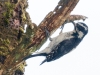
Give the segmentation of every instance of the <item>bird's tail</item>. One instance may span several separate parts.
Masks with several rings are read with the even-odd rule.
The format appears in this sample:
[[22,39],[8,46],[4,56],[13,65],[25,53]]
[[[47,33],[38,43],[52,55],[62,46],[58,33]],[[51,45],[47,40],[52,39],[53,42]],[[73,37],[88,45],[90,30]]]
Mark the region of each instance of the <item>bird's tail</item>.
[[40,54],[36,54],[27,56],[21,60],[26,60],[33,57],[40,56],[47,56],[47,54],[45,53],[38,53]]
[[47,59],[46,59],[43,61],[42,62],[40,65],[41,65],[47,61]]

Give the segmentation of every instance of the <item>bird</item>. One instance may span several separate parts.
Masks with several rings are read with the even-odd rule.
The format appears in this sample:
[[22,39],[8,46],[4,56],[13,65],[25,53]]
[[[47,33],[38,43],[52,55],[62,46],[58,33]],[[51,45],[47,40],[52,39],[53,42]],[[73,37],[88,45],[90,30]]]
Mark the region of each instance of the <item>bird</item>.
[[[43,60],[41,64],[39,65],[41,65],[46,62],[50,62],[58,59],[70,52],[76,48],[87,34],[88,32],[88,27],[85,23],[81,22],[74,23],[76,22],[72,21],[72,23],[74,26],[74,30],[73,30],[69,32],[63,32],[65,33],[62,32],[57,36],[53,38],[52,38],[49,36],[48,36],[50,40],[50,42],[48,46],[43,50],[39,52],[38,52],[35,54],[27,56],[24,58],[22,59],[25,60],[26,60],[33,57],[40,56],[45,56],[45,60]],[[46,30],[46,34],[50,33],[48,32],[50,31]]]

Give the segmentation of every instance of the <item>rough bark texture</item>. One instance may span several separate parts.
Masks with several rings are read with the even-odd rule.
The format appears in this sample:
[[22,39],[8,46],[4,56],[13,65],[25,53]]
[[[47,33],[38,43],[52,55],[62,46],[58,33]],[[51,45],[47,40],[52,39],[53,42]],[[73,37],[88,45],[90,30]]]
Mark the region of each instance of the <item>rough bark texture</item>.
[[[0,75],[14,75],[15,72],[19,72],[19,69],[22,72],[24,72],[25,65],[26,65],[25,61],[22,61],[22,57],[23,58],[28,55],[32,53],[38,49],[45,43],[47,39],[47,38],[44,30],[45,26],[52,35],[54,31],[67,21],[69,22],[71,21],[83,19],[83,20],[87,17],[80,15],[70,15],[71,11],[74,9],[77,4],[79,0],[60,0],[58,4],[53,11],[49,12],[40,24],[37,27],[35,23],[32,23],[29,15],[26,11],[26,9],[28,5],[27,0],[0,0],[0,70]],[[25,24],[27,24],[27,28],[25,34],[24,32],[24,28]]]

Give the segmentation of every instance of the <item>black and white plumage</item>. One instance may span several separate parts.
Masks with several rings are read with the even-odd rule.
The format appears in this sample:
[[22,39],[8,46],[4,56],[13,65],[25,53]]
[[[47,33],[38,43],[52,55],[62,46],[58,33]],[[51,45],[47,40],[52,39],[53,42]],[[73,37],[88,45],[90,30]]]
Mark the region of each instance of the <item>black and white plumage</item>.
[[61,33],[56,37],[52,39],[51,40],[50,44],[47,46],[49,47],[47,47],[43,50],[42,51],[37,53],[38,54],[30,55],[29,56],[24,58],[24,60],[25,60],[32,57],[39,56],[46,56],[46,59],[40,64],[43,64],[45,62],[49,62],[57,59],[68,53],[78,46],[78,45],[82,40],[84,37],[88,32],[88,28],[86,24],[81,22],[75,23],[76,22],[72,22],[74,26],[74,30],[70,32]]

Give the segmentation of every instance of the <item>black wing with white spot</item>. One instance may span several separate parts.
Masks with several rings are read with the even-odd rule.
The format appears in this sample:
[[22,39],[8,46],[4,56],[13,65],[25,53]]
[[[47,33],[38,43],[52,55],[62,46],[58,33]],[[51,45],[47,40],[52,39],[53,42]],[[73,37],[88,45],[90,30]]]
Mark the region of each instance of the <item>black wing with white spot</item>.
[[80,43],[80,39],[76,37],[74,38],[68,40],[68,39],[63,41],[56,46],[52,51],[53,52],[51,52],[46,56],[47,60],[47,62],[49,62],[55,60],[68,53],[74,49],[72,48],[74,48]]

